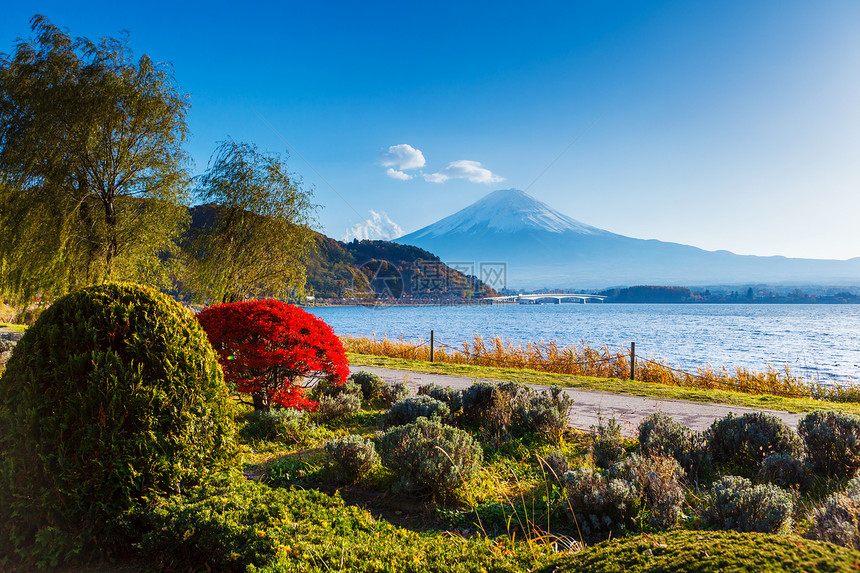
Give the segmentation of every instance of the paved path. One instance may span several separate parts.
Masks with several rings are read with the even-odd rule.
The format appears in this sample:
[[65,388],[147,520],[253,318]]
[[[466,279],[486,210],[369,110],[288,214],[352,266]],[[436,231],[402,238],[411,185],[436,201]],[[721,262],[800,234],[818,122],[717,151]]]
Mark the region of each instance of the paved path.
[[[615,415],[625,436],[636,437],[639,421],[652,412],[661,411],[680,423],[692,429],[703,430],[709,427],[713,421],[733,412],[738,415],[749,412],[762,411],[778,416],[790,427],[796,428],[799,421],[804,415],[772,410],[762,410],[737,406],[645,397],[569,388],[563,389],[575,401],[570,417],[572,427],[586,430],[598,424],[598,414],[607,419]],[[406,382],[415,392],[419,386],[431,383],[461,389],[470,386],[476,379],[467,377],[419,372],[370,366],[350,365],[351,372],[362,370],[377,374],[387,382]],[[548,386],[528,385],[536,389],[546,389]]]

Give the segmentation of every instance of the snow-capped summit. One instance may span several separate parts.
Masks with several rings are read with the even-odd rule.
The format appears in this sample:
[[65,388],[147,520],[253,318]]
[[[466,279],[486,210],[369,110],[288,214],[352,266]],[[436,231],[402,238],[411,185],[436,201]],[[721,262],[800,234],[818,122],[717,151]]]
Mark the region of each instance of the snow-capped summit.
[[570,218],[516,188],[493,192],[471,205],[435,223],[397,239],[398,243],[418,246],[437,255],[450,264],[466,265],[487,280],[481,268],[505,269],[502,283],[490,284],[495,288],[586,288],[625,284],[700,285],[777,283],[846,285],[860,282],[860,258],[845,261],[800,259],[736,255],[726,251],[710,252],[688,245],[627,237],[587,225]]
[[407,243],[413,240],[440,236],[452,233],[467,234],[483,233],[489,231],[504,233],[516,233],[524,231],[541,231],[553,233],[574,232],[580,234],[605,234],[606,231],[587,225],[561,213],[519,189],[496,190],[469,206],[433,224],[401,238],[397,241]]

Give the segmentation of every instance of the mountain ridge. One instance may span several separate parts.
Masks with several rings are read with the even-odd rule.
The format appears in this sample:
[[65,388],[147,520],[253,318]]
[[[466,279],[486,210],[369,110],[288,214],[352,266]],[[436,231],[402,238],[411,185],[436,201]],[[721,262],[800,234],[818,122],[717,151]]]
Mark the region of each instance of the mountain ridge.
[[565,215],[522,191],[507,189],[493,192],[469,206],[430,225],[396,239],[397,243],[414,245],[439,255],[442,260],[503,263],[507,265],[507,283],[494,288],[588,287],[593,288],[640,284],[681,284],[689,286],[727,283],[820,284],[860,284],[860,257],[845,260],[827,259],[800,259],[781,256],[739,255],[726,250],[708,251],[694,246],[651,239],[639,239],[617,234],[585,224]]

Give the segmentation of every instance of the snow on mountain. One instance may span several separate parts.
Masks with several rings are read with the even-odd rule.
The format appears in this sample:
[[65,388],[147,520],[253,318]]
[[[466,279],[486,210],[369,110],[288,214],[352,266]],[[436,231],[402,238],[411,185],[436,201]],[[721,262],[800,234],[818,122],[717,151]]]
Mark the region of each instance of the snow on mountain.
[[553,233],[571,232],[590,235],[609,234],[606,231],[587,225],[561,213],[522,191],[517,189],[506,189],[493,192],[469,206],[435,223],[399,239],[400,243],[407,237],[411,240],[442,236],[453,232],[467,234],[479,233],[487,231],[506,233],[515,233],[523,231],[545,231]]
[[688,245],[627,237],[587,225],[557,211],[520,190],[508,189],[496,191],[454,214],[410,234],[397,238],[395,242],[419,247],[438,255],[445,262],[454,261],[471,264],[478,273],[483,263],[504,264],[507,284],[491,284],[495,288],[564,288],[648,284],[685,286],[746,283],[860,285],[860,258],[843,261],[738,255],[725,251],[707,251]]

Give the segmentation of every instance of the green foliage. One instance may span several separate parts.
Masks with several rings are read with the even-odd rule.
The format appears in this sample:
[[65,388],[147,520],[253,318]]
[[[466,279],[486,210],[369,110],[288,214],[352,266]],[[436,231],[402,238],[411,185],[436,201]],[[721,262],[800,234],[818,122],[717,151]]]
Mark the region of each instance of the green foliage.
[[307,486],[318,481],[320,469],[318,465],[307,460],[295,457],[285,457],[269,463],[265,465],[265,472],[263,476],[263,481],[273,487]]
[[564,475],[571,469],[566,455],[560,451],[554,451],[549,453],[546,457],[542,459],[542,464],[545,468],[548,479],[558,484],[563,483]]
[[380,448],[383,464],[399,477],[399,490],[426,492],[432,495],[445,497],[471,478],[479,467],[483,457],[481,448],[469,434],[462,430],[446,426],[436,419],[418,418],[415,422],[388,430],[382,438]]
[[670,532],[645,534],[614,539],[590,547],[578,554],[566,555],[552,560],[538,571],[542,573],[733,573],[757,572],[778,573],[805,573],[812,572],[844,573],[856,571],[860,553],[831,544],[812,541],[786,535],[741,533],[732,531],[696,531],[674,530]]
[[261,153],[255,145],[228,140],[220,143],[213,155],[206,172],[198,179],[197,197],[200,202],[213,205],[206,211],[199,211],[186,247],[193,257],[190,263],[195,275],[189,286],[197,300],[231,302],[255,298],[289,298],[303,294],[306,279],[305,262],[313,245],[310,227],[313,223],[316,206],[311,203],[311,192],[300,188],[300,182],[289,174],[285,163],[278,155]]
[[[536,392],[524,385],[513,382],[500,383],[479,381],[460,392],[459,407],[460,413],[456,420],[459,425],[477,430],[494,442],[498,442],[531,434],[556,442],[560,439],[568,423],[568,415],[573,402],[560,388],[554,387],[549,390]],[[428,387],[427,392],[434,392],[443,397],[444,392]],[[446,399],[453,404],[458,402],[450,395]]]
[[404,382],[394,382],[396,383],[386,384],[382,386],[377,403],[384,407],[390,407],[398,401],[407,397],[411,392]]
[[564,477],[564,483],[570,510],[572,511],[576,526],[586,540],[591,541],[604,538],[613,532],[622,532],[634,530],[638,527],[638,519],[642,504],[637,485],[625,479],[609,477],[606,472],[587,466],[579,466],[567,472]]
[[539,392],[529,391],[523,394],[514,409],[514,430],[520,433],[533,433],[553,442],[559,442],[568,424],[568,416],[574,402],[560,387],[554,386],[548,390]]
[[376,467],[380,465],[381,461],[372,441],[357,435],[350,435],[338,440],[329,441],[325,446],[325,451],[335,464],[335,474],[338,479],[351,484],[362,480]]
[[852,477],[860,468],[860,416],[832,411],[817,411],[806,415],[799,423],[798,432],[804,444],[808,459],[816,471],[840,477]]
[[534,557],[510,542],[433,536],[398,528],[383,520],[374,519],[366,510],[344,504],[340,498],[309,490],[272,489],[263,484],[232,478],[195,488],[184,497],[174,497],[152,512],[141,515],[147,533],[138,550],[154,563],[160,571],[286,572],[302,572],[335,570],[356,572],[407,571],[417,572],[460,573],[476,571],[516,572],[534,564]]
[[191,314],[169,298],[149,288],[126,284],[110,284],[79,290],[56,301],[20,339],[0,383],[0,471],[0,552],[51,566],[76,554],[109,553],[125,542],[115,525],[116,517],[136,507],[146,507],[158,496],[185,489],[218,465],[233,460],[233,410],[217,359],[202,329]]
[[783,488],[789,488],[795,486],[804,488],[807,484],[810,476],[809,471],[808,464],[802,460],[800,460],[789,454],[781,453],[776,453],[768,456],[762,461],[758,476],[759,480],[775,484]]
[[647,524],[657,528],[670,528],[678,523],[685,497],[683,485],[684,471],[674,458],[666,456],[642,456],[633,454],[610,468],[610,475],[634,483],[648,513]]
[[355,382],[351,376],[344,384],[337,384],[326,378],[321,379],[312,390],[310,394],[310,399],[319,401],[323,396],[334,397],[344,394],[355,396],[361,401],[363,401],[363,391],[360,385]]
[[598,426],[591,426],[592,443],[589,448],[593,460],[596,466],[600,468],[606,469],[617,462],[626,454],[622,442],[623,440],[620,426],[615,418],[611,417],[604,425],[604,419],[600,416]]
[[793,502],[791,494],[773,484],[753,485],[748,479],[736,476],[724,476],[713,484],[702,516],[708,525],[721,529],[731,529],[744,532],[754,532],[773,533],[790,531]]
[[814,510],[810,526],[806,533],[807,538],[830,542],[860,551],[860,478],[856,478],[848,484],[847,489],[841,493],[836,493],[828,497],[823,504]]
[[348,380],[359,385],[361,389],[363,402],[371,403],[379,399],[385,386],[384,381],[378,376],[372,373],[364,371],[361,371],[351,374]]
[[13,54],[0,56],[0,223],[0,288],[24,306],[37,295],[49,300],[79,286],[114,280],[131,280],[160,287],[170,286],[171,274],[178,270],[176,242],[187,226],[187,156],[181,147],[186,138],[187,97],[175,84],[170,67],[153,62],[145,55],[135,61],[127,39],[104,38],[95,43],[83,38],[72,38],[41,15],[31,20],[35,39],[18,43]]
[[754,475],[765,457],[775,453],[786,453],[796,457],[802,454],[803,445],[799,437],[776,416],[760,412],[756,412],[735,416],[731,413],[713,423],[707,433],[710,450],[715,464],[730,467],[748,475]]
[[253,442],[259,440],[306,445],[313,441],[319,429],[310,419],[305,412],[289,408],[268,410],[255,410],[242,416],[241,420],[245,423],[240,426],[239,435],[245,442]]
[[432,384],[420,386],[418,389],[418,395],[425,395],[445,403],[448,407],[452,416],[456,415],[462,408],[461,400],[461,391],[450,387]]
[[420,396],[404,398],[398,401],[390,408],[382,422],[383,429],[409,424],[421,417],[431,419],[435,418],[446,422],[450,415],[450,411],[447,405],[440,401],[427,396]]
[[710,468],[710,453],[704,435],[700,432],[694,431],[676,422],[669,416],[661,412],[657,412],[649,415],[641,421],[638,430],[639,452],[649,456],[667,455],[673,457],[684,469],[688,478],[697,479]]
[[334,396],[325,395],[320,398],[317,408],[313,414],[314,419],[323,422],[331,421],[341,419],[350,414],[357,412],[361,409],[361,401],[359,397],[353,394],[342,393]]

